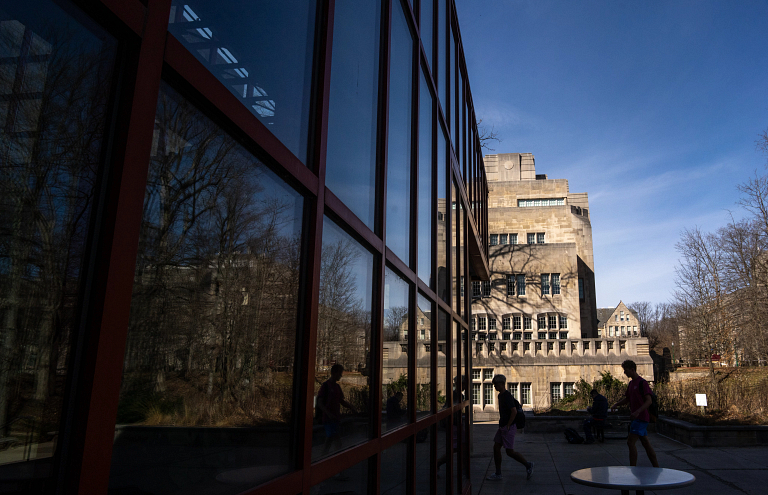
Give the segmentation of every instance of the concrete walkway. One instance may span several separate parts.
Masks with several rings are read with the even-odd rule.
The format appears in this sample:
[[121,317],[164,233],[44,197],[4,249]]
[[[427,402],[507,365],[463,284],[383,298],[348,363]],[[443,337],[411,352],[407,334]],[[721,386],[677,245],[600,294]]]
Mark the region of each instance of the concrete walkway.
[[[604,443],[569,445],[562,433],[522,433],[516,439],[515,449],[536,465],[531,480],[527,480],[524,467],[505,455],[502,464],[503,481],[487,481],[486,476],[496,471],[492,455],[493,439],[497,426],[493,424],[474,424],[474,452],[471,460],[473,495],[549,494],[554,495],[618,494],[619,491],[604,490],[576,484],[570,480],[570,473],[581,468],[614,465],[629,465],[628,448],[625,440],[608,440]],[[747,494],[762,495],[768,493],[768,447],[718,448],[693,448],[656,434],[651,434],[650,438],[661,467],[683,470],[694,475],[697,481],[687,488],[644,493],[702,495]],[[642,446],[638,443],[638,466],[651,466]]]

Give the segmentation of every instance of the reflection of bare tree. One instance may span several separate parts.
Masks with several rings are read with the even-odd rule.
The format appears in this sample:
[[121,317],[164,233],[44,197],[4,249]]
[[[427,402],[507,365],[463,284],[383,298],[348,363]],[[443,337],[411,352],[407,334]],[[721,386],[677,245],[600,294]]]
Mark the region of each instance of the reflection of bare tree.
[[386,309],[384,321],[384,341],[396,341],[405,340],[404,332],[407,331],[407,322],[408,310],[407,306],[397,306]]
[[[0,45],[6,58],[3,67],[14,69],[0,71],[0,87],[10,98],[3,100],[4,114],[0,135],[0,271],[2,333],[3,348],[0,352],[0,425],[22,411],[49,422],[48,429],[54,429],[59,415],[60,385],[57,393],[57,372],[63,370],[70,336],[86,234],[93,198],[108,98],[112,49],[64,23],[49,26],[38,34],[16,20],[0,22]],[[33,374],[33,401],[49,412],[29,411],[28,383],[24,377]]]
[[168,399],[184,395],[185,410],[209,411],[207,419],[191,418],[190,422],[232,421],[233,415],[243,414],[252,419],[287,420],[289,416],[296,329],[300,238],[291,225],[297,224],[295,199],[263,185],[274,180],[262,165],[219,128],[178,95],[165,87],[158,103],[154,144],[145,200],[123,382],[125,405],[132,394],[161,394]]
[[359,254],[351,243],[343,241],[323,244],[321,266],[317,352],[318,366],[325,367],[339,362],[347,369],[356,368],[365,363],[366,359],[365,353],[370,343],[370,312],[365,310],[356,289],[356,279],[353,269],[359,258]]

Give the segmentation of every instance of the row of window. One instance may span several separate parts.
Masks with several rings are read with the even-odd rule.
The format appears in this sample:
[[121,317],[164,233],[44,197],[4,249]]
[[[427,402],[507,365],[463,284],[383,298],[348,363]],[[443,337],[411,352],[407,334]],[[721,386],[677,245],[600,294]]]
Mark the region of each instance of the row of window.
[[[475,345],[476,352],[482,352],[484,344],[488,346],[488,351],[495,351],[497,342],[500,345],[499,349],[506,352],[508,343],[503,340],[499,341],[495,341],[495,339],[491,339],[487,342],[477,342]],[[566,343],[564,340],[568,338],[560,336],[560,342],[557,342],[559,350],[563,351],[566,350]],[[514,340],[520,340],[516,333],[511,346],[511,350],[515,351],[519,350],[519,343]],[[543,351],[545,348],[541,341],[533,341],[535,351]],[[550,341],[546,342],[546,351],[554,351],[555,342]],[[591,347],[590,341],[583,341],[583,351],[589,351]],[[530,351],[531,342],[523,341],[523,351]],[[623,352],[626,348],[626,341],[619,341],[619,350]],[[578,352],[577,342],[571,342],[571,352]],[[602,341],[595,341],[595,350],[602,350]],[[614,341],[607,341],[607,350],[614,350]],[[530,341],[530,334],[525,334],[525,339]]]
[[[472,383],[472,404],[482,406],[480,407],[490,406],[494,407],[496,394],[492,383]],[[523,405],[532,405],[531,383],[508,383],[507,386],[511,394]]]
[[[540,275],[541,295],[561,295],[560,273],[544,273]],[[526,296],[526,278],[524,274],[506,274],[506,296]],[[472,298],[484,298],[491,297],[491,281],[472,281]],[[580,298],[583,299],[583,283],[580,278]],[[462,296],[463,294],[463,279],[462,281]]]
[[[637,326],[609,326],[607,336],[612,337],[616,336],[617,337],[635,336],[639,336]],[[602,329],[598,329],[598,337],[601,337]]]
[[[505,245],[509,244],[514,245],[518,244],[518,233],[512,233],[508,234],[504,233],[505,234],[490,234],[489,244],[492,246],[499,245]],[[527,233],[527,244],[545,244],[545,233]]]
[[[482,341],[487,340],[491,341],[500,340],[533,340],[533,332],[516,332],[512,333],[508,332],[502,332],[502,339],[498,339],[497,332],[472,332],[472,340],[478,340]],[[559,339],[563,340],[568,339],[568,331],[564,332],[538,332],[537,337],[538,340],[544,340],[548,339],[552,340]]]
[[[543,314],[538,316],[537,321],[537,329],[568,329],[568,317],[563,315]],[[528,316],[513,315],[502,317],[502,330],[532,330],[532,318]],[[470,318],[471,329],[482,331],[488,330],[492,331],[497,329],[497,319],[493,317],[477,316],[477,318]],[[539,335],[544,333],[540,331]],[[477,322],[477,329],[475,323],[475,322]]]
[[614,315],[615,321],[630,321],[631,318],[630,313],[627,313],[625,318],[625,314],[623,310],[620,310],[620,315],[618,314]]
[[518,199],[518,207],[528,207],[565,206],[565,198],[545,198],[541,199]]

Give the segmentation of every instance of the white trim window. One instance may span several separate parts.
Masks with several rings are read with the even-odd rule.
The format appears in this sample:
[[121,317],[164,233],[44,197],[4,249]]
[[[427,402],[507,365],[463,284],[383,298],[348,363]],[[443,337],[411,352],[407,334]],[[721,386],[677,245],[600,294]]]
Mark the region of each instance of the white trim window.
[[520,393],[521,399],[520,401],[522,405],[532,405],[531,383],[520,383]]
[[499,234],[499,245],[506,245],[508,242],[508,234]]
[[507,296],[514,296],[515,294],[515,275],[511,274],[507,274],[506,276],[507,286]]
[[535,244],[535,233],[528,233],[527,236],[527,244],[531,245],[534,244]]
[[530,330],[532,329],[532,325],[531,318],[527,316],[524,316],[523,319],[524,329],[526,330]]
[[518,199],[518,207],[538,207],[561,206],[565,206],[565,198],[536,198],[534,199]]
[[549,274],[541,274],[541,294],[544,295],[549,295],[550,291],[549,276]]
[[481,331],[485,331],[486,329],[486,318],[484,317],[478,316],[478,330]]
[[511,321],[510,317],[507,316],[502,318],[502,330],[511,330]]
[[513,234],[509,234],[509,244],[514,244],[514,245],[518,244],[518,234],[516,233],[511,233]]
[[516,330],[521,330],[521,316],[517,315],[513,315],[513,329]]
[[558,273],[554,273],[552,274],[551,275],[551,279],[552,295],[558,295],[561,293],[560,280],[560,274]]
[[488,329],[489,331],[493,330],[496,330],[496,318],[492,317],[488,317]]
[[560,322],[560,328],[563,329],[567,329],[568,327],[567,320],[567,316],[562,316],[562,314],[559,318]]
[[537,240],[536,244],[544,244],[545,242],[545,233],[538,233],[536,234]]
[[494,246],[498,244],[498,235],[496,234],[490,234],[490,246]]

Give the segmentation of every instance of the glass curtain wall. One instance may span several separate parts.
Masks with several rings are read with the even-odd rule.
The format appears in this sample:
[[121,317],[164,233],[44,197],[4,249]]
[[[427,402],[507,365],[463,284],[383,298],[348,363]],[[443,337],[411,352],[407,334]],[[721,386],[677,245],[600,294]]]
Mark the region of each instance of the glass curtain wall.
[[58,486],[94,493],[415,493],[467,493],[469,399],[467,392],[469,299],[462,293],[487,275],[484,172],[453,0],[425,0],[213,2],[209,0],[182,2],[32,0],[0,6],[0,212],[0,439],[14,438],[0,456],[0,492],[12,474],[27,493],[53,493]]

